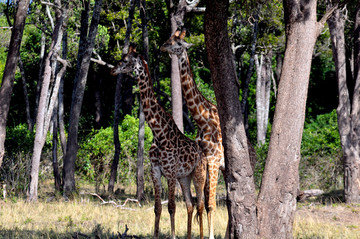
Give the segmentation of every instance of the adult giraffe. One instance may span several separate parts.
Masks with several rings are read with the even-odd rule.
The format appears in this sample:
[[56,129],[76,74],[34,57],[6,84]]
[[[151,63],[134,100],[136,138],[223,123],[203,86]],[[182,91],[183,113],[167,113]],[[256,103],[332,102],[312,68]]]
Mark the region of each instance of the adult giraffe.
[[[197,141],[199,144],[206,157],[208,174],[205,187],[205,205],[208,216],[209,234],[209,239],[214,239],[214,232],[213,219],[216,208],[216,190],[218,179],[218,174],[219,168],[222,172],[225,179],[224,150],[222,143],[222,138],[219,117],[217,107],[205,98],[198,89],[192,75],[189,59],[187,55],[187,49],[192,45],[184,41],[186,30],[178,30],[159,48],[163,51],[177,55],[183,95],[185,99],[187,106],[195,121],[198,127],[198,134]],[[250,142],[248,140],[248,145],[251,159],[253,169],[256,161],[256,153]]]
[[154,238],[159,238],[159,225],[162,208],[161,201],[161,176],[164,175],[168,182],[168,210],[170,215],[171,225],[171,238],[175,239],[175,212],[176,208],[175,199],[175,190],[176,180],[178,180],[182,188],[187,208],[188,218],[187,238],[191,239],[191,228],[193,209],[193,204],[190,187],[191,180],[193,179],[197,198],[197,213],[199,217],[200,233],[200,238],[203,238],[203,230],[202,215],[204,207],[203,194],[206,176],[206,162],[204,156],[196,142],[189,139],[178,129],[171,115],[166,112],[158,103],[155,97],[147,64],[143,57],[137,54],[135,46],[131,45],[129,48],[129,53],[125,55],[115,68],[111,72],[112,76],[121,73],[130,73],[134,72],[137,78],[140,91],[140,98],[146,120],[153,133],[154,138],[153,143],[149,151],[151,166],[151,176],[154,184],[155,192],[155,221]]

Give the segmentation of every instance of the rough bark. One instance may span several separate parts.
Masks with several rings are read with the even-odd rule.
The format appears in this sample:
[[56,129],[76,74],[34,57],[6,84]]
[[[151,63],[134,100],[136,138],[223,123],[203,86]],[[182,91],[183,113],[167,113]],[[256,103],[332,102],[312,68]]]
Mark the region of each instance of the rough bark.
[[360,177],[360,124],[360,58],[360,3],[358,3],[355,20],[354,39],[354,72],[355,86],[353,94],[352,106],[350,120],[351,118],[350,127],[350,144],[346,145],[347,147],[346,151],[350,150],[351,151],[344,154],[344,191],[345,201],[348,203],[360,203],[360,183],[359,185]]
[[[121,95],[121,91],[122,85],[125,75],[120,73],[117,77],[117,80],[115,94],[115,98],[114,121],[114,132],[113,132],[115,152],[113,161],[112,163],[110,177],[108,187],[108,192],[112,195],[114,192],[114,187],[116,180],[118,164],[120,155],[121,145],[119,139],[118,127],[119,123],[121,103],[122,102]],[[132,29],[132,22],[134,18],[135,5],[136,1],[134,0],[130,0],[129,15],[127,22],[127,30],[126,28],[124,47],[122,53],[123,55],[127,54],[129,48],[130,42],[130,36]]]
[[13,88],[16,68],[18,62],[21,42],[26,18],[30,0],[23,0],[19,2],[14,24],[12,30],[8,53],[3,75],[0,92],[0,168],[2,163],[5,152],[4,146],[6,135],[6,126],[7,118],[10,106],[11,96]]
[[[88,73],[91,55],[94,47],[97,30],[100,18],[100,13],[102,4],[102,0],[96,0],[94,6],[92,19],[88,34],[87,33],[87,19],[82,19],[85,29],[82,28],[82,33],[80,39],[77,68],[74,83],[74,89],[72,99],[70,114],[69,130],[68,134],[67,149],[64,160],[63,175],[63,185],[64,195],[67,196],[76,190],[75,183],[75,162],[78,149],[78,126],[80,117],[81,109]],[[86,13],[82,16],[88,15],[88,11],[85,10]]]
[[227,28],[227,13],[229,2],[226,0],[215,1],[207,0],[206,7],[204,24],[206,49],[216,96],[219,113],[225,153],[226,178],[227,196],[227,205],[229,217],[229,238],[256,238],[256,233],[257,223],[256,219],[255,188],[253,177],[253,172],[250,163],[246,137],[239,98],[239,88],[235,71],[235,67],[230,46]]
[[320,22],[317,22],[316,10],[317,0],[306,1],[284,0],[284,5],[287,43],[278,93],[275,113],[269,147],[268,155],[257,204],[258,212],[259,234],[260,238],[292,238],[292,227],[296,205],[296,199],[298,184],[298,167],[300,159],[300,150],[305,114],[305,110],[312,56],[315,43],[326,18],[329,14],[327,13]]

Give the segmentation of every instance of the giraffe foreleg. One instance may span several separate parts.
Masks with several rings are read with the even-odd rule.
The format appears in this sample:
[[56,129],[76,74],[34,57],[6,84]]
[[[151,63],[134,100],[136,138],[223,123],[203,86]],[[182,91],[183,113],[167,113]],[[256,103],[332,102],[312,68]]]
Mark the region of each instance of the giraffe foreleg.
[[151,162],[151,176],[154,186],[154,191],[155,203],[154,208],[155,218],[154,233],[153,237],[154,239],[158,239],[159,237],[159,227],[161,214],[162,210],[161,197],[161,172],[160,167],[156,162],[157,158],[156,147],[154,144],[150,149],[149,151],[149,155]]

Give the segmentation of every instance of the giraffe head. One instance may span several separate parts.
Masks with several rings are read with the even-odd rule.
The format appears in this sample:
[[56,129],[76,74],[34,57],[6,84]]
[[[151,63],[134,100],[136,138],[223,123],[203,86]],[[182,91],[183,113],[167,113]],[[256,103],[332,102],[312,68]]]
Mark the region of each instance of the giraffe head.
[[186,35],[186,31],[184,28],[182,31],[178,30],[176,30],[174,34],[160,47],[161,51],[167,52],[170,54],[174,54],[178,56],[179,56],[186,50],[192,46],[192,44],[185,42],[184,39]]
[[111,75],[117,75],[121,73],[130,74],[137,70],[138,62],[138,55],[136,51],[136,46],[132,44],[129,47],[129,49],[128,53],[124,55],[122,59],[111,71]]

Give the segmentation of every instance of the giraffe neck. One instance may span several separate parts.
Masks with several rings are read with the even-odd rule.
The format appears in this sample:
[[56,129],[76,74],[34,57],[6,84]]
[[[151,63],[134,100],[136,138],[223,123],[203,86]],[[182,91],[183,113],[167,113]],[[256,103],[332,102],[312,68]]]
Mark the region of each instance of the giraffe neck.
[[[180,75],[183,95],[185,99],[187,106],[195,121],[198,125],[202,125],[204,123],[202,115],[208,116],[211,108],[216,107],[203,96],[197,87],[195,82],[191,71],[190,64],[186,51],[182,51],[184,52],[178,57],[178,62],[180,71]],[[209,117],[204,117],[207,118]]]
[[152,130],[154,137],[160,139],[165,137],[164,132],[173,128],[175,124],[172,119],[171,115],[166,112],[157,101],[156,97],[155,97],[151,80],[149,72],[148,67],[144,59],[140,58],[139,60],[140,64],[135,71],[138,81],[139,88],[140,92],[140,100],[143,107],[145,118],[149,126]]

